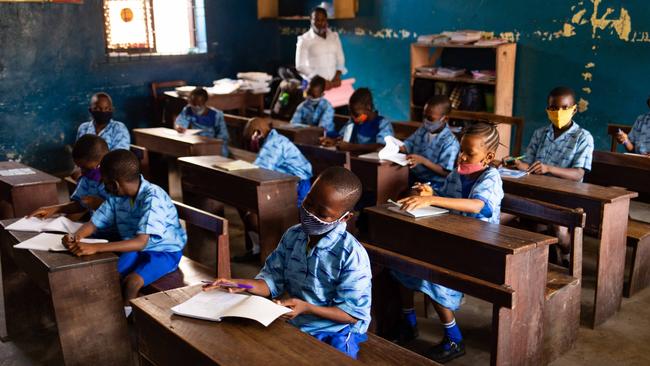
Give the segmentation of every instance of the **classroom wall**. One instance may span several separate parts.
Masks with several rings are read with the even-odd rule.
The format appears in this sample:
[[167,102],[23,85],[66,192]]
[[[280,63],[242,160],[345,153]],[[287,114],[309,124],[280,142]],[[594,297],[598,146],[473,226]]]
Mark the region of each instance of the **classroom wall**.
[[[546,124],[545,107],[547,93],[556,85],[566,85],[575,89],[581,102],[582,113],[575,120],[593,133],[597,149],[608,149],[609,139],[606,134],[606,124],[614,122],[632,124],[637,115],[647,112],[646,99],[650,95],[647,62],[650,58],[650,7],[647,0],[558,0],[536,1],[504,0],[390,0],[360,0],[359,16],[353,20],[331,21],[331,25],[341,33],[350,76],[357,79],[356,86],[368,86],[374,91],[380,112],[393,119],[408,119],[409,93],[409,45],[421,34],[438,33],[445,30],[478,29],[518,40],[514,114],[525,118],[526,125],[524,141],[526,145],[534,129]],[[283,21],[277,23],[286,62],[293,62],[296,36],[307,30],[308,22]]]
[[257,21],[255,0],[206,0],[206,25],[209,53],[204,55],[170,56],[144,61],[112,62],[105,57],[101,0],[86,0],[83,5],[30,3],[18,4],[0,3],[0,159],[16,159],[50,172],[61,172],[73,166],[63,146],[74,141],[77,126],[88,119],[88,99],[96,91],[106,91],[112,95],[116,107],[115,118],[126,123],[130,128],[146,126],[150,117],[150,82],[182,79],[191,84],[211,85],[213,80],[224,77],[233,77],[237,71],[262,68],[272,70],[277,66],[277,36],[266,37],[259,34],[275,34],[276,26],[271,24],[261,24]]

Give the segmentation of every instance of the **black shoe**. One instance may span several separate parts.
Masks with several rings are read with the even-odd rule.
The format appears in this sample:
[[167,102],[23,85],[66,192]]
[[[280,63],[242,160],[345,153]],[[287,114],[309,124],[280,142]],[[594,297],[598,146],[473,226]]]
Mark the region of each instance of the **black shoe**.
[[253,254],[255,253],[248,251],[243,255],[239,256],[235,256],[231,259],[233,263],[234,262],[238,263],[255,262],[259,262],[261,257],[260,258],[260,253]]
[[444,363],[448,362],[465,354],[465,347],[462,341],[458,343],[452,342],[445,338],[441,343],[437,345],[430,348],[426,353],[426,357],[431,359],[436,362],[440,363]]
[[387,337],[391,342],[396,343],[402,345],[406,344],[416,339],[419,335],[419,331],[417,326],[412,326],[408,320],[402,319],[394,328],[390,330]]

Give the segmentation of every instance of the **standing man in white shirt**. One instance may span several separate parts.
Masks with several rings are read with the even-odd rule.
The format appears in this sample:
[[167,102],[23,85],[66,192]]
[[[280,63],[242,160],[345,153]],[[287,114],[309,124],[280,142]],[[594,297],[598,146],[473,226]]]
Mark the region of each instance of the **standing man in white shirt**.
[[336,88],[341,86],[341,76],[347,72],[345,65],[345,59],[341,43],[338,34],[328,29],[328,22],[327,13],[325,9],[318,7],[311,12],[311,30],[298,37],[296,49],[296,68],[303,78],[308,81],[316,75],[323,77],[326,81],[326,89]]

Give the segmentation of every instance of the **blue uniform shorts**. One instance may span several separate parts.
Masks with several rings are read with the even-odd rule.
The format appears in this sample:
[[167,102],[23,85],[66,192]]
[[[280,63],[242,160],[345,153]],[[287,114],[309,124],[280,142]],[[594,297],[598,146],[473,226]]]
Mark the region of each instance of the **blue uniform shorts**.
[[145,287],[165,275],[176,270],[182,256],[182,251],[172,252],[144,251],[137,251],[133,252],[125,252],[120,254],[118,261],[118,271],[122,279],[131,273],[135,272],[143,278]]

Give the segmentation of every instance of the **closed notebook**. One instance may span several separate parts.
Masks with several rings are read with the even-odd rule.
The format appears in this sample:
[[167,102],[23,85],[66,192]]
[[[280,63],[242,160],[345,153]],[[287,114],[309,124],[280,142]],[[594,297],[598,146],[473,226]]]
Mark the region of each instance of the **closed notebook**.
[[5,230],[35,232],[51,232],[74,233],[84,224],[82,223],[74,222],[63,216],[60,216],[55,218],[41,219],[34,217],[25,217],[7,226]]
[[389,199],[390,207],[389,205],[388,210],[413,218],[421,218],[435,216],[444,214],[449,212],[447,209],[431,206],[409,210],[402,210],[400,204]]
[[525,171],[523,171],[511,169],[501,167],[501,168],[497,169],[502,178],[503,177],[514,178],[520,178],[526,176],[528,173]]
[[228,171],[246,170],[251,169],[258,169],[259,167],[255,165],[245,161],[241,160],[237,160],[233,161],[214,164],[215,167]]
[[219,290],[212,290],[199,293],[185,302],[174,307],[170,310],[175,314],[188,317],[211,321],[220,321],[225,317],[238,317],[251,319],[257,321],[266,327],[279,317],[292,311],[288,308],[277,304],[265,298],[259,296],[243,294],[235,294]]
[[[41,233],[33,237],[18,244],[14,245],[14,248],[19,249],[25,249],[45,251],[63,252],[69,250],[62,245],[63,234]],[[83,243],[91,244],[100,243],[106,243],[109,241],[102,239],[97,239],[87,238],[80,241]]]

